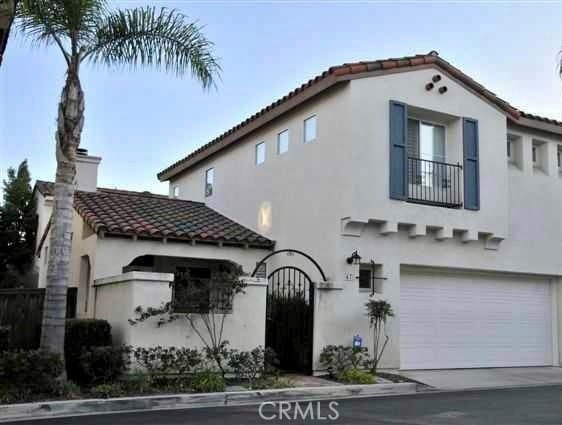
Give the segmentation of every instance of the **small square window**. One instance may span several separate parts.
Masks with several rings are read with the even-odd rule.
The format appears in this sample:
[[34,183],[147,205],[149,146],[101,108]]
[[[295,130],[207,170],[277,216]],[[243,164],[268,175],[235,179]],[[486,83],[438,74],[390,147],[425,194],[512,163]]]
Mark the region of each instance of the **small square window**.
[[315,140],[317,136],[317,120],[315,115],[313,115],[305,120],[304,123],[304,142],[306,143],[311,142]]
[[278,154],[282,154],[288,151],[289,145],[289,131],[287,130],[283,130],[285,131],[280,132],[277,137],[277,148]]
[[258,143],[255,147],[255,164],[258,165],[262,164],[265,162],[266,148],[265,142],[260,142],[262,143]]
[[174,186],[173,189],[172,194],[173,198],[178,198],[179,196],[179,188],[178,186]]
[[214,168],[211,168],[206,170],[205,181],[205,196],[208,197],[212,196],[214,191]]

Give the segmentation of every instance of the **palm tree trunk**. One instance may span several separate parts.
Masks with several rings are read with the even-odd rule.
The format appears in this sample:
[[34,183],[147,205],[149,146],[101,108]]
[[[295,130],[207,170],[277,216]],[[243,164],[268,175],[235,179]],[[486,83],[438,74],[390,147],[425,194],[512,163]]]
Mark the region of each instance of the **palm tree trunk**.
[[64,354],[64,344],[67,290],[70,274],[73,210],[76,168],[75,164],[76,154],[80,141],[84,118],[84,97],[79,78],[79,60],[78,55],[74,55],[71,59],[68,69],[65,85],[62,92],[58,111],[56,141],[56,153],[57,165],[55,185],[55,197],[52,217],[46,290],[44,304],[41,340],[41,348],[60,354]]

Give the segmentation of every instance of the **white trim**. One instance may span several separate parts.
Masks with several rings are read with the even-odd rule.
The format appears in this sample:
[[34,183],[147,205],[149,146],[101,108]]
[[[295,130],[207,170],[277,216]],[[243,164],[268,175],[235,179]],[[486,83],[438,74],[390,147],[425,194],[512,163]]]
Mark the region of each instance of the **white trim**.
[[132,281],[149,281],[151,282],[168,284],[174,281],[174,274],[172,273],[146,272],[132,271],[123,274],[101,278],[94,280],[94,287],[102,286],[112,284],[122,283]]

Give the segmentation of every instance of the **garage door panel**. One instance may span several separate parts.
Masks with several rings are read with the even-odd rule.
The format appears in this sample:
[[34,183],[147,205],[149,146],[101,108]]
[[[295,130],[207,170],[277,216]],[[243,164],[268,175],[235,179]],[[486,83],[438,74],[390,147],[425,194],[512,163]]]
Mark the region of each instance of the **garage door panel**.
[[403,369],[524,366],[552,365],[552,293],[550,283],[545,279],[537,279],[474,275],[459,275],[442,273],[431,275],[423,273],[403,273],[401,279],[400,326],[401,363]]

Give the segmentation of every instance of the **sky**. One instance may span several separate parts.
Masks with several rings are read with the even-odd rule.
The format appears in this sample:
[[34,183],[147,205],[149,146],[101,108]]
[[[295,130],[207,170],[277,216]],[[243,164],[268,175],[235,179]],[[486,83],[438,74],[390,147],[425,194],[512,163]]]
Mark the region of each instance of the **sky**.
[[[442,1],[264,1],[112,0],[111,7],[126,8],[149,4],[177,9],[203,25],[205,35],[213,42],[223,70],[216,89],[206,91],[187,75],[182,79],[158,71],[83,66],[81,76],[86,98],[86,119],[81,146],[103,158],[99,171],[99,186],[167,193],[167,185],[156,180],[158,172],[309,79],[334,65],[352,61],[379,59],[438,51],[441,56],[501,97],[522,110],[562,120],[562,84],[557,67],[562,41],[562,1],[507,2],[495,1],[450,2]],[[57,105],[64,80],[64,60],[55,48],[35,47],[17,34],[10,39],[0,72],[0,178],[6,178],[6,170],[27,158],[33,179],[54,180],[55,166],[54,136]]]

